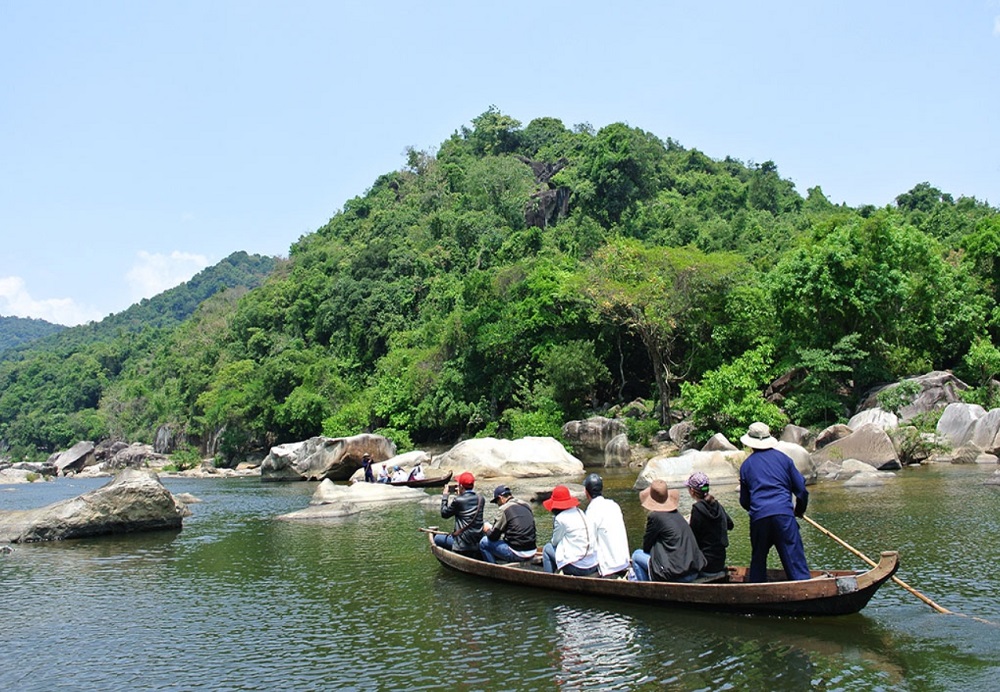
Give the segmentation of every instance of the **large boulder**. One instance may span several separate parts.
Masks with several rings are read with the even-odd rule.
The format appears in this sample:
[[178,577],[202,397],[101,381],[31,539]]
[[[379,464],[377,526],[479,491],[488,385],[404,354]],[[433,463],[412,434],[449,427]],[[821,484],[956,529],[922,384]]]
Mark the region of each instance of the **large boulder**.
[[527,437],[514,440],[508,440],[487,437],[463,441],[444,453],[434,458],[432,467],[456,471],[470,471],[478,479],[504,477],[522,478],[556,476],[573,476],[584,474],[584,464],[566,450],[558,441],[550,437]]
[[306,441],[275,446],[260,465],[261,481],[295,481],[346,480],[361,466],[362,455],[367,451],[377,463],[395,456],[395,444],[381,435],[362,434],[345,438],[314,437]]
[[4,511],[0,513],[0,542],[18,543],[66,539],[129,532],[181,529],[183,517],[189,514],[185,505],[175,499],[152,472],[129,469],[120,473],[105,486],[76,497],[37,509]]
[[735,484],[739,480],[738,469],[746,455],[744,451],[708,451],[688,450],[676,456],[655,456],[648,461],[636,479],[633,489],[640,490],[645,489],[655,480],[664,480],[670,487],[683,487],[691,473],[699,471],[706,473],[713,485]]
[[848,436],[853,432],[851,428],[843,424],[834,424],[826,428],[818,433],[815,440],[815,449],[818,450],[838,440]]
[[168,461],[167,456],[155,452],[153,446],[140,443],[133,443],[117,451],[112,458],[104,464],[104,470],[117,470],[127,468],[157,467],[162,468]]
[[996,409],[992,409],[976,421],[970,443],[977,448],[987,453],[996,454],[1000,453],[1000,408]]
[[702,448],[702,451],[709,452],[715,451],[728,452],[739,451],[737,447],[730,442],[723,433],[717,433],[711,437]]
[[89,441],[81,441],[69,449],[56,455],[53,460],[54,464],[60,475],[65,475],[82,471],[87,466],[96,463],[95,450],[95,446],[93,442]]
[[[959,392],[968,389],[968,385],[947,371],[933,371],[920,376],[909,378],[905,381],[915,382],[921,387],[911,402],[899,409],[898,415],[901,422],[908,422],[918,415],[932,411],[942,409],[953,403],[960,401]],[[858,408],[858,411],[878,406],[877,396],[880,392],[898,387],[900,383],[894,383],[868,391]]]
[[937,425],[936,432],[955,448],[970,446],[984,452],[995,454],[1000,453],[1000,409],[993,409],[987,412],[980,405],[961,403],[952,403],[946,407]]
[[788,442],[802,447],[807,449],[815,440],[815,435],[807,428],[791,424],[787,424],[782,431],[779,440],[783,442]]
[[626,433],[626,425],[620,420],[599,416],[595,416],[584,420],[567,422],[562,428],[562,436],[572,450],[574,455],[582,461],[585,466],[606,466],[605,450],[609,442],[619,435]]
[[812,455],[814,463],[818,465],[828,460],[838,462],[852,458],[866,463],[878,470],[900,469],[902,465],[892,441],[884,430],[873,424],[865,424],[851,434],[835,441],[819,449]]
[[937,434],[945,439],[955,448],[961,447],[970,443],[973,437],[977,421],[986,415],[986,410],[980,405],[955,402],[948,405],[944,410],[937,424],[936,429]]
[[628,467],[632,461],[632,450],[628,440],[627,435],[623,433],[614,437],[606,446],[604,452],[604,461],[605,467]]
[[852,430],[856,430],[865,425],[872,424],[884,430],[895,429],[899,424],[899,418],[893,413],[889,412],[877,407],[863,410],[856,414],[848,421],[847,426]]

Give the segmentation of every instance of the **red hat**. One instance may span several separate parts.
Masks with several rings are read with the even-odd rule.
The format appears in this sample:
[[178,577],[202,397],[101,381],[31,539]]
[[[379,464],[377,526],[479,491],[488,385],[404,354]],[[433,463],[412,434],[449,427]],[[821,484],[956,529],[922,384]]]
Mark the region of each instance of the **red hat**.
[[571,495],[569,489],[563,485],[555,486],[549,499],[542,502],[545,508],[550,511],[554,509],[568,509],[579,505],[579,500]]
[[456,478],[456,482],[463,487],[468,488],[473,488],[475,483],[475,479],[472,473],[468,472],[464,472]]

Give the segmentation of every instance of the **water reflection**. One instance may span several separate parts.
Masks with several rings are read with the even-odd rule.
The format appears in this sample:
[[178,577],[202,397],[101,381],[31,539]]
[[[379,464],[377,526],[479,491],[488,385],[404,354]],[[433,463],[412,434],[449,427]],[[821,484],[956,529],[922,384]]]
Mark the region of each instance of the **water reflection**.
[[565,689],[632,689],[648,678],[643,669],[635,622],[627,616],[595,608],[583,608],[561,605],[552,608],[551,617],[556,635],[553,648],[556,685]]
[[[896,586],[885,585],[862,615],[834,618],[755,618],[646,607],[495,583],[447,570],[436,563],[416,526],[439,522],[433,507],[399,506],[319,525],[279,522],[274,517],[307,505],[311,484],[270,485],[244,481],[165,480],[172,492],[190,492],[202,499],[180,533],[143,534],[21,546],[1,559],[0,645],[10,663],[0,668],[0,689],[441,689],[752,689],[884,690],[989,689],[995,686],[1000,630],[966,618],[939,615]],[[819,522],[872,556],[881,549],[903,546],[904,579],[953,610],[999,619],[996,534],[1000,530],[999,493],[976,482],[978,469],[917,470],[882,498],[828,485],[815,492],[810,508]],[[825,567],[849,567],[857,561],[829,539],[806,529],[810,561]],[[61,488],[45,487],[4,495],[34,507],[44,504]],[[636,504],[629,475],[618,490],[611,470],[605,485],[625,509]],[[734,562],[747,542],[744,522],[733,535]],[[641,533],[642,515],[625,517]],[[53,665],[49,651],[86,653],[60,654],[59,665]]]

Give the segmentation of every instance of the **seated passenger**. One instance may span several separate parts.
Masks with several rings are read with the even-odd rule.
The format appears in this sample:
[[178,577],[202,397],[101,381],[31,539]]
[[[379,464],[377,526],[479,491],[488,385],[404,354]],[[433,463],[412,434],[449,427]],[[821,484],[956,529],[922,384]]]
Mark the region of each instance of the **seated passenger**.
[[396,483],[404,483],[407,481],[408,475],[399,465],[395,465],[389,482]]
[[593,533],[585,514],[578,508],[579,500],[572,496],[566,486],[558,485],[553,489],[551,497],[542,503],[553,515],[553,532],[551,540],[543,549],[543,566],[546,572],[554,573],[560,570],[563,574],[575,576],[598,576],[598,561]]
[[679,492],[675,489],[668,489],[665,481],[658,479],[640,493],[640,503],[648,512],[642,549],[636,550],[632,556],[632,568],[638,581],[690,582],[695,580],[705,565],[705,559],[688,524],[677,510],[679,505]]
[[408,476],[408,481],[419,481],[425,479],[425,473],[423,469],[420,461],[418,460]]
[[728,532],[734,528],[734,523],[722,505],[709,492],[710,488],[708,476],[702,472],[696,472],[689,477],[686,484],[690,495],[694,501],[689,522],[698,544],[706,560],[706,564],[700,576],[704,578],[720,577],[726,573],[726,552],[729,544]]
[[536,555],[536,529],[533,511],[527,502],[513,497],[510,488],[501,484],[494,491],[493,503],[499,505],[501,512],[495,524],[484,524],[484,535],[479,544],[483,559],[494,564],[498,559],[507,562],[517,562],[531,560]]

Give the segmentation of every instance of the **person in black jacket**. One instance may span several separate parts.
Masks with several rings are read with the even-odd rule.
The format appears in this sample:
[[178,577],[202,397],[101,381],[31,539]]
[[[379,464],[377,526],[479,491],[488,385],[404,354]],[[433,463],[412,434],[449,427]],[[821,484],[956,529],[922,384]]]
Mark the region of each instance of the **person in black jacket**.
[[500,507],[500,516],[494,524],[485,523],[484,528],[485,534],[479,544],[480,552],[486,561],[494,563],[498,560],[509,562],[527,561],[535,556],[537,548],[535,518],[531,507],[524,501],[513,497],[510,488],[505,485],[500,485],[495,488],[492,502]]
[[689,477],[686,484],[690,495],[694,501],[689,522],[698,544],[706,560],[706,564],[700,576],[706,578],[718,577],[726,574],[726,551],[729,544],[728,532],[734,528],[734,523],[722,505],[709,493],[710,487],[708,476],[702,472],[695,472]]
[[483,535],[483,523],[484,498],[474,491],[475,476],[468,472],[463,472],[456,479],[460,491],[455,496],[449,496],[449,489],[446,485],[443,491],[440,511],[442,518],[455,517],[455,529],[449,534],[439,534],[434,536],[435,543],[441,547],[472,556],[479,557],[479,543]]
[[632,556],[632,568],[638,581],[649,581],[690,582],[696,580],[705,564],[705,559],[688,524],[677,510],[679,505],[679,492],[675,489],[668,489],[665,481],[658,479],[640,493],[640,503],[648,512],[642,549],[636,550]]

